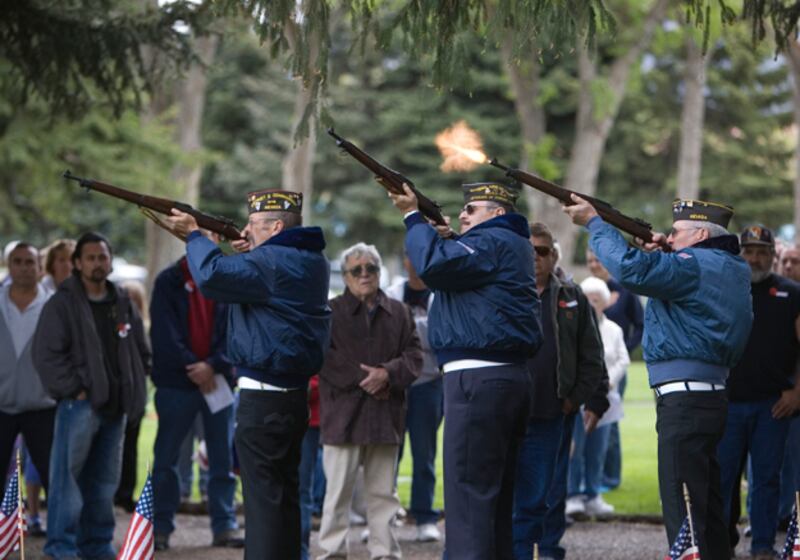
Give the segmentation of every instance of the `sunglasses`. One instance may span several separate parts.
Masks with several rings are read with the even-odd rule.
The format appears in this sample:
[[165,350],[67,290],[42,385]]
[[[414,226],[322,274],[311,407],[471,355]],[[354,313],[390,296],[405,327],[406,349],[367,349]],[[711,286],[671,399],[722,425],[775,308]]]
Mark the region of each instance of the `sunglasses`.
[[472,215],[480,208],[484,208],[493,209],[499,207],[496,205],[483,205],[483,206],[471,204],[467,204],[460,210],[468,215]]
[[542,246],[534,246],[534,249],[537,255],[541,257],[546,257],[550,256],[553,251],[554,250],[550,247]]
[[345,271],[354,277],[360,277],[364,272],[367,275],[374,275],[378,273],[379,267],[373,264],[369,264],[362,267],[362,265],[358,265]]

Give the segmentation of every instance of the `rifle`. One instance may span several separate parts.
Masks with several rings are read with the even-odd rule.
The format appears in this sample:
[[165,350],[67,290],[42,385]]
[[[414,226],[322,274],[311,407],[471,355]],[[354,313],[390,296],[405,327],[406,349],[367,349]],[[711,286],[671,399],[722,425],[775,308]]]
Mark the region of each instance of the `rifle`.
[[173,233],[155,213],[170,215],[173,208],[193,216],[197,222],[198,226],[216,233],[228,240],[237,240],[244,239],[232,220],[207,214],[194,208],[188,204],[181,202],[153,196],[145,195],[91,179],[86,179],[73,175],[67,169],[63,174],[63,178],[76,181],[87,190],[94,190],[118,199],[137,205],[143,214],[165,229]]
[[[503,170],[507,176],[557,199],[567,206],[576,204],[570,197],[574,194],[584,199],[592,205],[602,219],[620,230],[625,232],[648,243],[653,241],[652,225],[642,219],[628,216],[624,214],[605,201],[567,189],[531,173],[502,165],[495,157],[488,162],[493,166]],[[659,244],[663,252],[669,252],[673,249],[663,239]]]
[[417,198],[420,212],[428,219],[433,221],[437,225],[443,226],[447,225],[441,211],[441,207],[436,203],[417,190],[412,181],[401,174],[385,166],[347,140],[336,134],[332,127],[326,131],[336,140],[337,145],[374,174],[387,191],[396,194],[404,194],[403,183],[408,185]]

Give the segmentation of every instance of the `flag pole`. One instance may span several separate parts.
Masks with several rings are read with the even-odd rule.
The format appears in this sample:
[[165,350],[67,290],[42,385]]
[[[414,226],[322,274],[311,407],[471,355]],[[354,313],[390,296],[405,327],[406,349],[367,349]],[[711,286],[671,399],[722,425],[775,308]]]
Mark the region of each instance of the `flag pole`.
[[695,533],[694,533],[692,516],[691,513],[691,503],[687,485],[684,481],[682,484],[684,500],[685,500],[686,507],[690,533],[691,543],[693,547],[696,546]]
[[17,521],[17,528],[19,536],[20,552],[20,559],[25,560],[24,531],[23,529],[24,525],[24,513],[22,493],[21,474],[21,456],[20,449],[17,447],[16,459],[18,500],[17,507],[18,518]]
[[798,526],[800,529],[800,490],[795,492],[795,519]]

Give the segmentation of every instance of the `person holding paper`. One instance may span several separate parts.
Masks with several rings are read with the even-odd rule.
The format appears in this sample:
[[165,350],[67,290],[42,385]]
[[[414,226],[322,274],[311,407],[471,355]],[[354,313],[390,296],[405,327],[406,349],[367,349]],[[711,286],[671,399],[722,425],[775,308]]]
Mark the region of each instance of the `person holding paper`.
[[231,387],[233,381],[231,367],[225,357],[227,329],[227,305],[206,298],[197,287],[189,271],[186,256],[159,273],[154,285],[150,308],[153,357],[152,381],[156,387],[155,404],[159,420],[154,450],[153,481],[155,550],[169,549],[169,538],[175,527],[174,518],[180,499],[178,472],[178,456],[180,447],[199,412],[202,416],[208,456],[210,477],[208,487],[209,512],[214,546],[241,548],[244,542],[237,525],[234,503],[236,483],[232,471],[232,449],[234,422]]

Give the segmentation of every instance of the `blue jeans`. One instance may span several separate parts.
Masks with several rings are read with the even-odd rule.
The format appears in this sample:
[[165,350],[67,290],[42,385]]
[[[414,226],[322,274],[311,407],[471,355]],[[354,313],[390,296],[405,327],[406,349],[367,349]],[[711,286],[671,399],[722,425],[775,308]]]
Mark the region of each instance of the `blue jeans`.
[[[603,467],[602,485],[610,489],[617,488],[621,483],[622,462],[621,447],[621,442],[618,422],[613,422],[610,426],[607,449]],[[619,382],[618,389],[621,399],[623,398],[627,384],[627,372]]]
[[755,554],[772,550],[774,545],[777,523],[780,474],[789,423],[787,419],[775,420],[770,412],[777,398],[751,402],[729,402],[724,435],[718,446],[718,457],[721,473],[721,486],[725,519],[729,519],[734,485],[740,483],[739,470],[744,456],[749,450],[751,459],[751,475],[748,492],[752,497],[750,516],[752,531],[751,553]]
[[234,505],[236,482],[232,472],[232,451],[234,407],[230,406],[212,415],[200,391],[168,388],[157,388],[155,395],[155,404],[159,422],[154,448],[153,481],[154,505],[154,533],[168,535],[174,531],[174,516],[180,501],[180,489],[178,471],[178,459],[180,448],[198,413],[202,414],[209,464],[208,497],[212,531],[215,535],[223,531],[237,528]]
[[313,489],[317,458],[319,451],[320,427],[309,427],[306,432],[302,444],[299,471],[299,486],[301,521],[301,560],[309,560],[309,547],[311,528],[311,518],[314,507]]
[[[192,493],[192,488],[195,477],[195,464],[194,459],[195,441],[205,440],[203,429],[203,419],[202,414],[198,414],[192,424],[192,426],[183,441],[180,448],[178,462],[179,483],[182,500],[190,500]],[[207,498],[209,472],[205,470],[198,468],[198,488],[201,498]]]
[[518,560],[529,560],[533,555],[533,544],[539,542],[541,555],[546,552],[541,549],[545,527],[545,520],[548,509],[547,498],[553,482],[558,461],[558,455],[565,426],[564,416],[560,415],[554,419],[542,420],[533,420],[528,423],[526,435],[521,445],[517,466],[514,493],[513,524],[514,558]]
[[790,517],[795,503],[795,493],[800,487],[800,417],[795,417],[789,420],[789,428],[786,440],[786,444],[783,463],[781,471],[781,477],[779,503],[779,519],[785,519]]
[[574,446],[572,456],[569,463],[568,496],[584,494],[588,500],[596,497],[599,493],[599,489],[602,482],[603,468],[611,425],[605,425],[597,428],[587,435],[584,428],[582,416],[577,414],[573,428],[573,438]]
[[408,406],[406,420],[413,460],[413,471],[411,493],[410,512],[418,525],[436,523],[439,517],[439,512],[433,509],[434,494],[436,481],[435,466],[438,438],[438,431],[443,418],[443,381],[441,377],[434,380],[409,387],[407,395]]
[[565,506],[567,494],[567,487],[568,467],[573,431],[567,428],[575,421],[576,413],[572,413],[565,418],[561,436],[561,440],[557,455],[553,479],[547,498],[548,507],[544,522],[544,529],[539,549],[542,556],[550,557],[561,560],[565,557],[566,550],[560,546],[560,542],[566,530]]
[[115,524],[113,501],[120,475],[125,416],[106,418],[95,412],[88,400],[63,399],[57,406],[50,464],[47,527],[47,539],[44,552],[57,559],[62,558],[81,557],[87,559],[112,558],[116,555],[112,545]]

